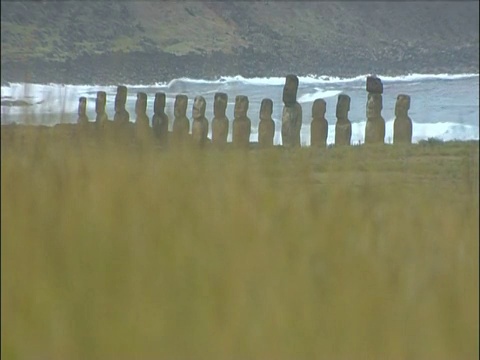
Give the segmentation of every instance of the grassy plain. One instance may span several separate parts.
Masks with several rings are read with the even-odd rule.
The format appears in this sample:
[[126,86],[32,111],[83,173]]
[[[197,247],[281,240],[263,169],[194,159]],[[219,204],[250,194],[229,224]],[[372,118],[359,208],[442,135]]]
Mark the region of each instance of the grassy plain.
[[169,151],[125,149],[111,144],[104,146],[42,134],[32,128],[19,137],[2,129],[1,176],[1,310],[2,359],[432,359],[476,359],[479,355],[479,263],[478,142],[424,143],[406,147],[382,146],[358,146],[346,148],[256,151]]

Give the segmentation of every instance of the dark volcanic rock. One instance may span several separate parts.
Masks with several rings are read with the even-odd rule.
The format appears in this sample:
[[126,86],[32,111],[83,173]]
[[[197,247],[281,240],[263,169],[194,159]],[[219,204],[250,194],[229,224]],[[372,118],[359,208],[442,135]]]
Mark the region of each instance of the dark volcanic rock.
[[375,76],[368,76],[366,82],[366,91],[370,93],[381,94],[383,93],[383,84],[380,78],[379,78]]

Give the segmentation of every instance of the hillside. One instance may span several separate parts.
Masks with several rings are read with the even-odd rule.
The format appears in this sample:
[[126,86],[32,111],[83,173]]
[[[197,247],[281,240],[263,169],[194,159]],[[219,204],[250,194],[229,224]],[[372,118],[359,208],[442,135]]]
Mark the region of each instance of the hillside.
[[292,72],[302,75],[310,73],[343,76],[370,72],[386,74],[452,72],[478,72],[479,56],[479,2],[320,2],[152,1],[109,2],[67,1],[1,2],[1,81],[22,81],[80,83],[150,83],[182,76],[199,77],[213,77],[221,75],[266,76]]

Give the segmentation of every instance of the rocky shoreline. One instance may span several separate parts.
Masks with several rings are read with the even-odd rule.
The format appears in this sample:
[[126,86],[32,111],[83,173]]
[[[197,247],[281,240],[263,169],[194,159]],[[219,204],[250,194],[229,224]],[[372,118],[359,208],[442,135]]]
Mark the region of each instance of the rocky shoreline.
[[254,52],[248,48],[243,48],[232,54],[217,52],[209,54],[191,54],[179,56],[163,52],[152,52],[110,53],[95,55],[85,55],[62,62],[43,60],[15,61],[1,61],[1,84],[5,85],[11,82],[82,84],[116,85],[120,83],[129,84],[152,84],[160,82],[167,82],[173,79],[183,77],[209,79],[215,79],[221,76],[267,77],[274,76],[284,76],[289,73],[305,76],[310,74],[343,77],[351,77],[371,73],[393,76],[413,73],[479,73],[478,47],[465,47],[457,50],[427,51],[423,53],[403,51],[402,56],[395,58],[391,53],[375,58],[354,51],[338,54],[323,54],[313,51],[307,51],[304,56],[291,58]]

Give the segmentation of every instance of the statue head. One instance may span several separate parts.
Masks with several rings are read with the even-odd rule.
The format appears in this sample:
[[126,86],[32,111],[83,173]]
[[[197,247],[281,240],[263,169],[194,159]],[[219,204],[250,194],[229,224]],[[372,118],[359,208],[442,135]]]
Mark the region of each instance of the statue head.
[[227,93],[217,92],[214,97],[214,116],[217,117],[224,117],[228,101],[228,97]]
[[382,94],[383,92],[383,84],[380,78],[379,78],[375,75],[369,75],[371,76],[367,76],[366,87],[367,92],[372,93],[378,94]]
[[86,114],[86,105],[87,101],[86,97],[80,97],[79,100],[78,111],[78,115],[83,116],[87,115]]
[[95,112],[100,114],[105,112],[106,100],[106,92],[102,91],[98,91],[97,94],[96,101]]
[[164,113],[164,111],[166,103],[166,94],[162,92],[158,92],[155,94],[154,107],[154,112],[155,114],[159,114]]
[[376,117],[381,115],[381,111],[383,107],[382,100],[382,95],[373,93],[368,93],[368,96],[366,114],[367,118],[369,118]]
[[349,96],[344,94],[339,94],[337,99],[336,112],[336,117],[342,119],[347,119],[348,117],[348,113],[350,109],[350,102],[351,100]]
[[242,118],[247,117],[247,113],[249,105],[249,101],[247,96],[239,95],[237,95],[235,101],[234,114],[234,118]]
[[177,95],[175,100],[174,107],[174,116],[178,118],[181,117],[185,117],[186,115],[187,108],[188,102],[188,97],[185,95]]
[[401,94],[397,96],[397,100],[395,106],[395,116],[408,116],[408,111],[410,107],[410,95]]
[[299,82],[298,77],[295,75],[291,75],[291,74],[286,76],[286,79],[285,84],[283,90],[283,101],[286,106],[290,106],[295,104],[296,102],[297,93]]
[[143,115],[146,113],[147,103],[147,94],[142,92],[138,92],[140,93],[137,93],[137,98],[135,108],[135,112],[137,116],[139,115]]
[[193,106],[192,111],[192,115],[193,119],[200,119],[204,117],[205,115],[206,105],[206,101],[203,96],[199,96],[195,97]]
[[271,119],[271,118],[273,111],[273,102],[272,100],[268,98],[264,98],[261,103],[260,112],[260,116],[259,114],[260,119]]
[[326,111],[326,104],[325,100],[321,99],[316,99],[313,104],[312,107],[312,117],[315,118],[324,118]]
[[126,86],[118,86],[117,89],[116,97],[115,98],[115,111],[120,111],[125,109],[125,106],[127,98],[127,90]]

